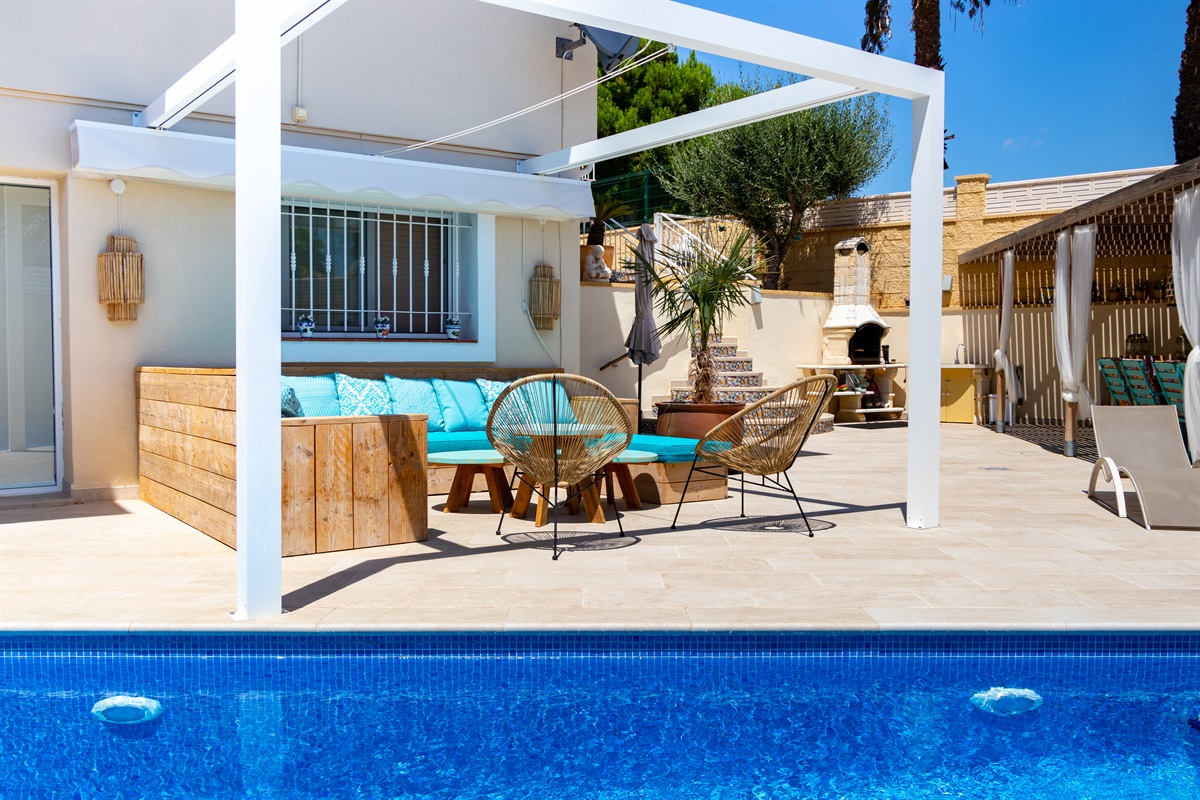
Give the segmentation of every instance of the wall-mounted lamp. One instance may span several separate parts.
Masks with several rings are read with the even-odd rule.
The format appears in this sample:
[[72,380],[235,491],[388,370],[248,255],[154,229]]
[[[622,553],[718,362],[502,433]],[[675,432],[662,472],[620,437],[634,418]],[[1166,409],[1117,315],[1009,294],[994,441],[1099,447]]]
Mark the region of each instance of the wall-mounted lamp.
[[756,285],[750,285],[749,299],[750,305],[757,305],[763,302],[762,292],[760,286]]
[[530,302],[530,314],[537,330],[553,330],[555,321],[559,319],[561,311],[561,283],[554,275],[554,267],[546,262],[534,266],[534,273],[531,279]]
[[953,275],[943,275],[942,289],[944,292],[948,292],[952,291],[953,281]]
[[118,234],[107,236],[107,251],[100,254],[98,260],[99,302],[108,305],[108,320],[113,321],[132,321],[137,319],[137,305],[144,302],[144,278],[143,255],[137,252],[137,242],[134,238],[122,235],[120,216],[120,198],[126,187],[122,180],[116,179],[109,183],[110,188],[117,196],[118,222]]

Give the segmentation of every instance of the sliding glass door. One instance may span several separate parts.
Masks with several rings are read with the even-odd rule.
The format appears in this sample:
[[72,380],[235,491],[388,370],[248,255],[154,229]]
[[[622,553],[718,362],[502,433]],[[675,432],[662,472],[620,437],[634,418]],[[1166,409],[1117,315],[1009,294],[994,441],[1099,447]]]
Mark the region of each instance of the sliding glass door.
[[56,487],[58,481],[57,434],[54,351],[55,330],[53,300],[51,193],[50,187],[0,184],[0,494]]

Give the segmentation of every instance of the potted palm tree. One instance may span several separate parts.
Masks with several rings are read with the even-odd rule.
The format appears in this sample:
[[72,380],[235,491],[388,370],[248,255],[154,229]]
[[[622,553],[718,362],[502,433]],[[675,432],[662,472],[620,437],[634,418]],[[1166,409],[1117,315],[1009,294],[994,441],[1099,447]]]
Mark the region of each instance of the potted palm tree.
[[717,403],[717,368],[712,350],[725,324],[737,310],[750,302],[748,283],[759,279],[753,262],[749,234],[744,232],[721,250],[703,243],[677,250],[665,246],[661,252],[663,265],[650,264],[638,253],[637,266],[650,282],[660,323],[660,335],[680,335],[691,344],[694,357],[689,370],[692,392],[690,402],[658,403],[658,434],[694,438],[702,436],[722,420],[742,409],[745,403]]

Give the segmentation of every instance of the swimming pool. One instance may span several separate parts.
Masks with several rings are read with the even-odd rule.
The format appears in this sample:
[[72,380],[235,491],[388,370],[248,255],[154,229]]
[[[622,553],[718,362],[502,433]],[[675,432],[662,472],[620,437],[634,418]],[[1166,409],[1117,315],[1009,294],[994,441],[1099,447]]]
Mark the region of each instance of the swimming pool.
[[[1200,712],[1200,634],[1010,635],[966,634],[761,634],[97,635],[0,635],[0,797],[5,798],[732,798],[928,798],[1195,798],[1200,795],[1200,733],[1186,723]],[[113,694],[141,695],[159,701],[165,709],[157,728],[138,738],[121,735],[90,717],[94,703]],[[996,686],[1031,688],[1045,700],[1036,711],[1007,718],[984,714],[969,703],[972,694]]]

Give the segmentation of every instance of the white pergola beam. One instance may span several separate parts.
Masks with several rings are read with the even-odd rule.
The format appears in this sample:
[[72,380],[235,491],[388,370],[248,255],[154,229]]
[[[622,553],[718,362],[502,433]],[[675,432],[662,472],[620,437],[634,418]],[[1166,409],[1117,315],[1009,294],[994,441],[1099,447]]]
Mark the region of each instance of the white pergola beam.
[[[235,75],[235,37],[230,37],[140,112],[135,112],[134,121],[138,126],[152,128],[170,128],[231,83]],[[282,47],[342,5],[347,0],[276,0],[270,4],[273,13],[280,15],[278,45]]]
[[548,174],[643,151],[692,138],[864,94],[866,90],[821,79],[813,79],[613,135],[519,162],[518,171],[523,173]]
[[776,69],[829,80],[908,99],[922,97],[927,83],[923,68],[841,45],[667,0],[640,0],[636,2],[615,2],[608,0],[480,0],[484,2],[575,23],[587,24]]
[[234,618],[242,620],[277,616],[281,613],[282,441],[278,405],[281,368],[280,304],[278,266],[281,258],[279,212],[282,159],[279,111],[281,100],[281,68],[278,45],[280,3],[263,0],[235,0],[235,22],[239,84],[235,102],[235,265],[236,453],[236,535],[237,597]]
[[913,147],[911,181],[910,299],[907,473],[907,527],[930,528],[939,526],[941,345],[941,322],[943,255],[942,227],[943,195],[944,75],[940,71],[926,70],[928,96],[912,102],[912,135]]

